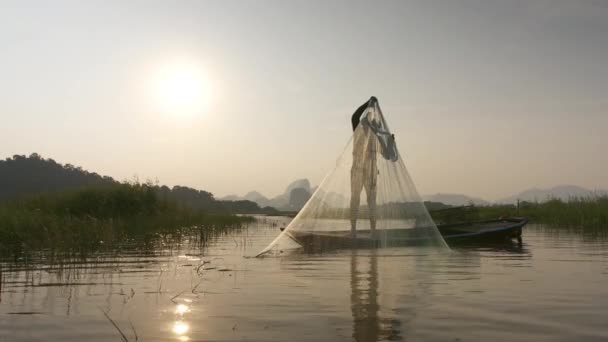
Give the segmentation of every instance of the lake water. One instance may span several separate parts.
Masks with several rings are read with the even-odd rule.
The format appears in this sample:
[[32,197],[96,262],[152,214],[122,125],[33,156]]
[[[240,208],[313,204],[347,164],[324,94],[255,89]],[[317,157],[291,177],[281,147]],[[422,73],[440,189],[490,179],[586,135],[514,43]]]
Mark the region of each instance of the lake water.
[[439,341],[593,341],[608,340],[608,240],[588,238],[578,234],[530,224],[524,229],[523,243],[489,247],[472,246],[456,248],[446,255],[406,248],[386,254],[379,250],[344,251],[315,256],[297,255],[280,258],[249,258],[268,244],[289,221],[285,218],[267,218],[237,232],[218,237],[203,250],[194,238],[166,239],[151,242],[126,244],[120,251],[101,253],[83,260],[63,258],[53,262],[41,257],[24,260],[5,260],[1,261],[0,341],[121,341],[121,334],[112,324],[111,319],[130,341],[374,341],[378,340]]

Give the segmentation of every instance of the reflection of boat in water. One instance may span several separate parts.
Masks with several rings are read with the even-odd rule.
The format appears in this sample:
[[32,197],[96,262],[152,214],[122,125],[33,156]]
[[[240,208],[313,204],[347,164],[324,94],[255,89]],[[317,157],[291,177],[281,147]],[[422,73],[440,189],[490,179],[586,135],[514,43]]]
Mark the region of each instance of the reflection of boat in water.
[[[370,230],[358,230],[356,236],[352,236],[350,231],[342,230],[330,231],[289,231],[284,233],[305,248],[311,250],[339,249],[344,248],[365,248],[394,247],[418,245],[424,245],[425,234],[421,234],[422,230],[431,229],[427,227],[411,228],[377,229],[374,233]],[[442,225],[436,226],[443,237],[449,244],[474,241],[481,242],[494,242],[507,241],[513,239],[521,240],[522,229],[529,221],[525,218],[509,218],[487,221]]]

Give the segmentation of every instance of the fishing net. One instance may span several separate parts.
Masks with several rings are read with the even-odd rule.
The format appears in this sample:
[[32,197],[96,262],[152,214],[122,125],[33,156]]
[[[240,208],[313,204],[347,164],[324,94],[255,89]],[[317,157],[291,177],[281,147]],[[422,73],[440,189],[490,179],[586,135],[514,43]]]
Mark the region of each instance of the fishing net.
[[373,96],[369,101],[358,109],[353,116],[353,134],[335,167],[325,178],[299,213],[271,244],[263,250],[260,255],[272,254],[279,255],[293,249],[301,249],[314,252],[336,249],[363,248],[379,248],[413,246],[423,246],[443,248],[447,246],[417,192],[413,182],[397,149],[394,136],[390,131],[377,100]]

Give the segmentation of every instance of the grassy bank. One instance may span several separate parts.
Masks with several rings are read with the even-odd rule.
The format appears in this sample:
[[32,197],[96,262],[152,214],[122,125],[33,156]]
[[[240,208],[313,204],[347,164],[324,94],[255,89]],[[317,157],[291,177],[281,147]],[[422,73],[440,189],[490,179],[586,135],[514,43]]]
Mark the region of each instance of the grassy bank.
[[519,205],[495,205],[489,206],[469,207],[454,213],[449,213],[449,210],[443,211],[431,212],[432,216],[439,221],[471,221],[495,219],[499,217],[516,216],[521,216],[529,218],[538,223],[549,224],[556,227],[577,228],[591,230],[604,229],[608,230],[608,196],[600,196],[602,197],[579,198],[572,198],[568,201],[564,201],[555,199],[540,203],[536,202],[520,202]]
[[242,217],[225,214],[212,214],[199,210],[178,206],[174,200],[159,197],[154,187],[149,184],[118,184],[114,186],[83,189],[59,194],[34,196],[24,199],[4,202],[0,203],[0,250],[55,248],[66,250],[90,250],[105,244],[111,244],[131,236],[164,232],[171,232],[189,227],[196,227],[206,230],[222,230],[239,225],[252,219],[248,217]]

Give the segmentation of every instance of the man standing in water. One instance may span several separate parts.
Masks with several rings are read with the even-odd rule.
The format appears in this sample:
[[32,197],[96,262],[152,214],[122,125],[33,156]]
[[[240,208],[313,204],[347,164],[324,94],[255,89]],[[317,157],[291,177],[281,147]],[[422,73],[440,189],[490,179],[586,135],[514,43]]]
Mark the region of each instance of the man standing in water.
[[361,118],[368,108],[376,106],[377,100],[373,95],[369,100],[358,108],[354,113],[351,118],[353,130],[355,133],[353,139],[353,161],[351,169],[351,199],[350,206],[351,234],[353,238],[356,237],[356,225],[360,202],[360,195],[364,186],[366,191],[371,234],[375,236],[376,228],[376,209],[377,179],[378,171],[377,164],[378,140],[374,132],[368,117],[369,113],[365,117],[362,123]]

